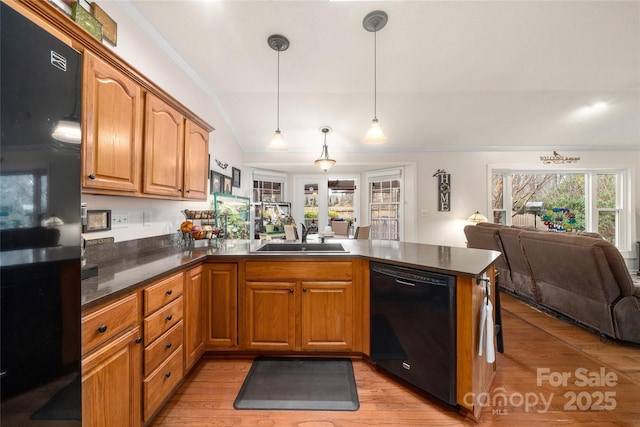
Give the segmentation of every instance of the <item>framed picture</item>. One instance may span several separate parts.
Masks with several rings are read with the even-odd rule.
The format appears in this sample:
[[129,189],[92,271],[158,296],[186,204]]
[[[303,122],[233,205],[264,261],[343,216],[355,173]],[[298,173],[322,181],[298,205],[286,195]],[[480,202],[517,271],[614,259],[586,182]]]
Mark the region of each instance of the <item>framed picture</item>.
[[222,191],[223,179],[221,174],[213,171],[211,171],[210,174],[210,192],[211,194]]
[[238,188],[242,187],[241,186],[241,170],[234,167],[232,167],[232,186]]
[[86,224],[83,224],[82,231],[85,232],[91,232],[106,231],[111,230],[111,210],[88,210]]
[[232,178],[228,176],[222,175],[223,180],[223,184],[222,193],[231,195],[232,193]]

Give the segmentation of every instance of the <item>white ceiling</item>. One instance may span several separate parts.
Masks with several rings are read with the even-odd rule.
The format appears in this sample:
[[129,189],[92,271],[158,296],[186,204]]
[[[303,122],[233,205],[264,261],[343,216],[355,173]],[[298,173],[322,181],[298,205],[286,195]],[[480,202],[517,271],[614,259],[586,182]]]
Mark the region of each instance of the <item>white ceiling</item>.
[[[640,144],[640,1],[226,1],[156,1],[128,0],[137,19],[145,19],[199,77],[204,89],[213,96],[245,153],[263,153],[276,127],[277,53],[266,44],[268,36],[279,33],[290,39],[291,47],[280,55],[280,126],[290,151],[320,153],[322,142],[321,126],[328,125],[334,130],[328,137],[330,152],[384,152],[553,149],[598,150],[638,149]],[[386,27],[378,33],[378,94],[377,115],[389,141],[381,146],[365,146],[361,141],[373,118],[373,34],[363,29],[362,19],[372,10],[384,10],[390,18]],[[584,109],[596,102],[607,102],[608,108],[595,112]]]

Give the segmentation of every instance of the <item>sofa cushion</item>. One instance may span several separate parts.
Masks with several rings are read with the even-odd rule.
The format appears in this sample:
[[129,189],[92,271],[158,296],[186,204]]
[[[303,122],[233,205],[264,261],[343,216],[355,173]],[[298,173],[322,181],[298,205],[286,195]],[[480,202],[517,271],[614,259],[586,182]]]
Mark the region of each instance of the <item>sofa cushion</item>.
[[539,298],[535,281],[531,273],[528,262],[520,245],[520,235],[523,231],[520,229],[512,227],[504,227],[499,229],[499,235],[508,264],[511,270],[511,279],[514,285],[514,291],[518,294],[533,300],[539,303]]
[[467,225],[464,229],[468,247],[471,248],[492,250],[501,252],[503,254],[496,260],[495,264],[497,275],[497,281],[499,286],[512,290],[510,271],[498,234],[498,227],[479,227],[475,225]]
[[[622,289],[630,296],[629,284],[618,283],[617,278],[624,277],[618,269],[617,262],[609,264],[609,258],[616,258],[610,248],[616,249],[609,243],[600,239],[564,233],[523,232],[520,235],[521,244],[530,266],[536,285],[540,303],[611,336],[615,336],[615,330],[611,313],[613,304],[623,296]],[[622,258],[618,251],[619,258],[624,266]],[[631,281],[627,271],[627,279]]]

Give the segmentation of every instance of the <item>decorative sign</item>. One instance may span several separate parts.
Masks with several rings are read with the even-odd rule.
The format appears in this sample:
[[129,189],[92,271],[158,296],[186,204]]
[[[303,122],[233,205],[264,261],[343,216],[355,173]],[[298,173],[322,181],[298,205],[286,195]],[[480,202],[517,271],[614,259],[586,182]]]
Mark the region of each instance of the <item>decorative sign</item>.
[[573,163],[577,163],[580,159],[580,157],[569,157],[560,155],[558,152],[554,151],[552,156],[540,156],[540,160],[545,164],[552,164],[550,163],[558,164]]
[[446,171],[439,169],[433,176],[437,177],[438,181],[438,211],[450,211],[450,190],[451,181],[450,174],[447,174]]

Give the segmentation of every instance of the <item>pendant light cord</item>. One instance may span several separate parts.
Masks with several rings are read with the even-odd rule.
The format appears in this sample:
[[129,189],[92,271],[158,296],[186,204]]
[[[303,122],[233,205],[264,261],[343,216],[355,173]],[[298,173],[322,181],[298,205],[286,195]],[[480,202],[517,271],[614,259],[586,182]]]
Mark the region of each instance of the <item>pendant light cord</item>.
[[279,76],[280,76],[279,72],[280,64],[279,57],[280,53],[280,49],[278,49],[277,52],[277,129],[279,132],[279,80],[280,80]]
[[378,120],[377,119],[377,27],[374,33],[374,119]]

